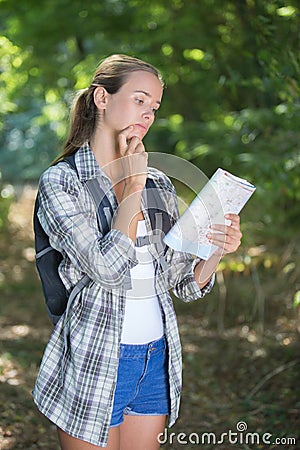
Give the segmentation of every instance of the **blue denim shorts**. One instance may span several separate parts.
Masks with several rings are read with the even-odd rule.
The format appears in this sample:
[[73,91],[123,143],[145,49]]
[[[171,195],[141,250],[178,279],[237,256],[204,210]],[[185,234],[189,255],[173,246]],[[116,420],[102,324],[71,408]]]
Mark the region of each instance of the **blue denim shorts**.
[[121,344],[120,349],[120,357],[111,423],[111,427],[120,425],[124,420],[124,415],[169,415],[170,405],[167,350],[165,337],[150,343],[139,345],[133,345]]

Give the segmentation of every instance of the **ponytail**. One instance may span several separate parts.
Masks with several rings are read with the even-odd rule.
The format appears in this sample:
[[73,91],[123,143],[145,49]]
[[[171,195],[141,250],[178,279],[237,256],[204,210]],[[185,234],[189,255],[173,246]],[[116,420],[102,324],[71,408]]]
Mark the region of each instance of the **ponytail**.
[[55,164],[66,156],[73,154],[87,141],[89,141],[94,131],[97,120],[97,108],[94,102],[93,93],[96,86],[90,86],[90,87],[79,92],[75,100],[71,115],[71,124],[68,138],[66,140],[62,154],[53,162]]

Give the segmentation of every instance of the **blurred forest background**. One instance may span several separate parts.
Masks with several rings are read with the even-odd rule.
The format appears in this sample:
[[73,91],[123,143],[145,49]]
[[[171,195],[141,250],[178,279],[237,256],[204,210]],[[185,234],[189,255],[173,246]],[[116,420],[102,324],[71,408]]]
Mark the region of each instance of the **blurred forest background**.
[[[166,83],[164,99],[156,121],[145,141],[147,150],[169,153],[188,160],[209,176],[220,166],[253,182],[258,189],[242,213],[243,245],[236,255],[225,257],[218,269],[216,288],[204,301],[188,305],[176,304],[184,351],[184,389],[180,420],[170,432],[198,433],[236,431],[236,422],[246,421],[249,432],[272,433],[272,444],[241,442],[237,445],[208,442],[201,448],[210,449],[275,449],[275,435],[290,449],[300,448],[300,444],[287,441],[288,436],[296,437],[300,423],[299,371],[300,293],[300,202],[300,5],[298,0],[153,0],[146,2],[139,0],[74,0],[22,1],[0,0],[0,255],[0,449],[57,449],[55,430],[35,410],[30,395],[44,346],[51,331],[35,269],[31,219],[34,196],[39,176],[60,151],[68,128],[69,110],[75,91],[88,86],[99,60],[112,53],[125,53],[147,60],[161,69]],[[189,201],[192,197],[187,188],[178,183],[179,194]],[[179,449],[183,446],[175,440],[164,445],[164,449]],[[184,448],[195,448],[189,441]]]

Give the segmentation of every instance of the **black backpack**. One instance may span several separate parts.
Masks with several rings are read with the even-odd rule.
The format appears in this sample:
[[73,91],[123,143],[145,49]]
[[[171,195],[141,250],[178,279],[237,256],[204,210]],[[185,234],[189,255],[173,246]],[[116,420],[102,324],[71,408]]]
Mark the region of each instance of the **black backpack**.
[[[52,323],[55,325],[68,307],[69,308],[77,294],[91,281],[88,275],[84,275],[73,288],[69,295],[59,275],[58,268],[62,260],[62,254],[50,245],[49,238],[42,227],[38,218],[39,201],[37,195],[34,208],[33,223],[35,239],[36,261],[37,268],[41,282],[46,304],[48,315]],[[163,242],[163,236],[168,232],[171,227],[171,221],[157,188],[153,180],[148,178],[146,184],[146,199],[152,230],[159,230],[163,233],[153,233],[152,241],[157,245],[161,263],[166,269],[164,257],[167,248]],[[99,184],[96,179],[87,180],[85,184],[94,201],[97,212],[98,223],[100,224],[104,236],[110,229],[110,218],[114,217],[111,205],[105,193],[99,188]],[[78,174],[75,161],[75,154],[63,158],[62,162],[66,162]],[[146,245],[145,238],[137,239],[136,245]]]

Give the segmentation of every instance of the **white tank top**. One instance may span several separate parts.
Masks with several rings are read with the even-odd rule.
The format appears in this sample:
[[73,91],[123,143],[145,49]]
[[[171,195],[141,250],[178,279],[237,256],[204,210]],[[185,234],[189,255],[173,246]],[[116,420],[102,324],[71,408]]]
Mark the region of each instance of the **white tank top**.
[[[125,313],[121,338],[121,342],[125,344],[144,344],[158,339],[162,337],[164,333],[162,315],[157,296],[155,292],[154,281],[155,275],[152,255],[149,251],[147,244],[141,247],[136,247],[136,255],[138,260],[138,264],[130,270],[132,288],[127,291],[125,307]],[[137,237],[147,235],[145,220],[138,221],[137,230]]]

